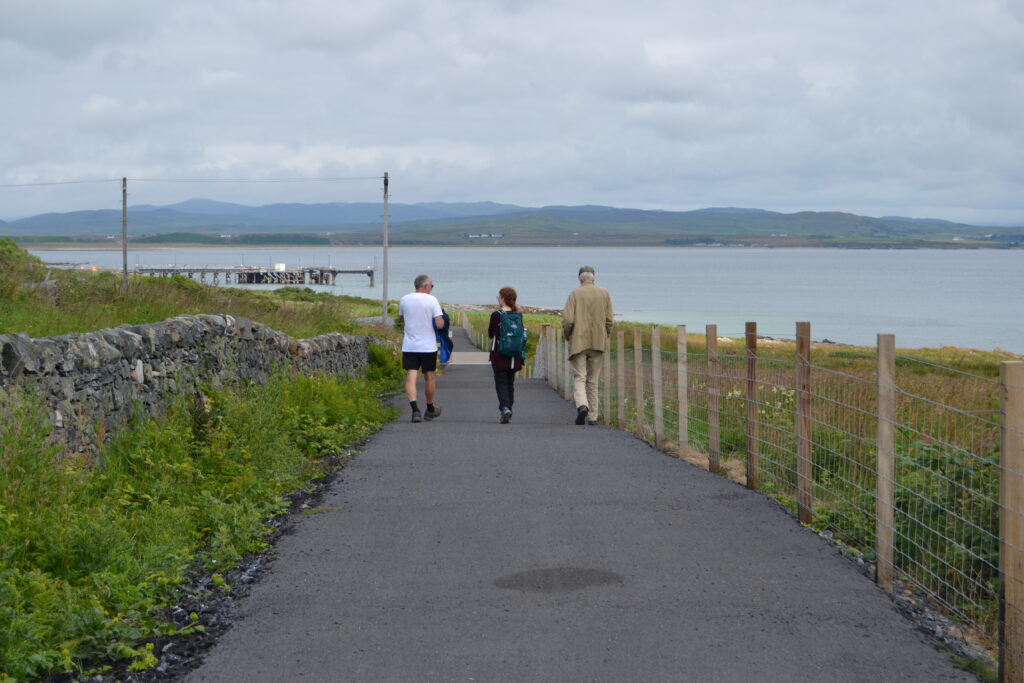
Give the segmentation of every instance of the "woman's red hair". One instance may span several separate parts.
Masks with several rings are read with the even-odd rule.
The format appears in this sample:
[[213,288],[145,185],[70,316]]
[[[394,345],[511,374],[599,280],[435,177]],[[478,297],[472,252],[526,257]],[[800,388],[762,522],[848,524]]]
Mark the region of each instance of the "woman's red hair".
[[517,294],[515,289],[511,287],[504,287],[499,290],[499,295],[505,304],[509,306],[512,311],[518,311],[516,304],[517,298]]

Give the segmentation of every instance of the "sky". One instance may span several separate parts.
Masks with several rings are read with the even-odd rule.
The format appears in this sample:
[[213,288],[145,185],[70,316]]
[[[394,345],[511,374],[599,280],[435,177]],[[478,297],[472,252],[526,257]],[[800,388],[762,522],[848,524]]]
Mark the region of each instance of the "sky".
[[938,218],[984,225],[1024,225],[1024,0],[455,0],[350,2],[266,0],[0,0],[0,219],[50,212],[121,207],[120,177],[129,177],[129,204],[167,204],[198,197],[256,205],[278,202],[382,201],[382,174],[389,172],[389,200],[399,203],[493,201],[527,206],[592,204],[649,209],[684,210],[721,206]]

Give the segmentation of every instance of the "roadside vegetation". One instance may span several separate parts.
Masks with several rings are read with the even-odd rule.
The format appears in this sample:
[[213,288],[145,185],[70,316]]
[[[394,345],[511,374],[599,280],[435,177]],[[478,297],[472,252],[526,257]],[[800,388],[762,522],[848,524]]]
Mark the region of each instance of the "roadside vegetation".
[[[163,278],[130,276],[128,292],[123,292],[120,274],[49,268],[5,238],[0,238],[0,333],[26,333],[32,337],[54,336],[71,332],[89,332],[104,328],[153,322],[184,314],[223,313],[256,320],[298,338],[304,338],[330,332],[352,333],[360,329],[357,318],[380,313],[380,303],[352,297],[340,297],[299,287],[288,287],[276,290],[244,290],[236,288],[206,286],[182,276]],[[374,334],[385,334],[381,329]]]
[[[211,593],[231,590],[224,576],[246,556],[266,550],[277,519],[290,509],[290,496],[309,489],[343,464],[351,450],[393,416],[383,397],[398,387],[403,373],[391,347],[373,344],[366,377],[344,381],[332,376],[275,375],[263,387],[244,383],[204,387],[200,396],[172,396],[162,418],[139,417],[93,454],[68,454],[52,443],[50,415],[37,397],[18,390],[0,391],[0,625],[0,681],[42,680],[69,673],[75,676],[142,670],[155,665],[154,644],[204,629],[199,615],[172,609],[200,575]],[[119,278],[107,274],[51,271],[52,285],[42,264],[7,240],[0,239],[0,332],[25,332],[34,337],[160,320],[181,314],[217,312],[249,317],[301,338],[332,331],[359,332],[354,319],[374,302],[341,299],[301,289],[254,292],[207,287],[184,279],[133,279],[128,293],[121,293]]]

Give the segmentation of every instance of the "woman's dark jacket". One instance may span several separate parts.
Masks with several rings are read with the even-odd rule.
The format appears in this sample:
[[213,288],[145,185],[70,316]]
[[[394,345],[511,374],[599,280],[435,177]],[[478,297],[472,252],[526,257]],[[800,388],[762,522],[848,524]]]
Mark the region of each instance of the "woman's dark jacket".
[[501,311],[494,311],[491,316],[488,329],[488,336],[492,339],[489,359],[494,370],[520,370],[523,366],[524,359],[522,355],[511,357],[501,354],[496,348],[495,339],[499,332],[501,315]]

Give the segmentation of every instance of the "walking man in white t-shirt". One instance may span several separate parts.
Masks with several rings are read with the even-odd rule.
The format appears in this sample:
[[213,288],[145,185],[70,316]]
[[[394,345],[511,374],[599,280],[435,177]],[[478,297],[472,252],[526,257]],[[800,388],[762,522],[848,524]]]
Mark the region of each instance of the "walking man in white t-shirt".
[[[407,371],[405,389],[412,411],[412,422],[417,423],[424,419],[431,420],[441,415],[441,409],[434,404],[436,386],[435,379],[438,347],[435,330],[443,328],[444,320],[440,302],[432,295],[433,281],[428,275],[423,274],[416,277],[414,282],[415,292],[404,295],[399,301],[399,320],[404,324],[404,335],[402,347],[403,368]],[[423,371],[427,405],[425,413],[421,414],[417,402],[417,373]]]

